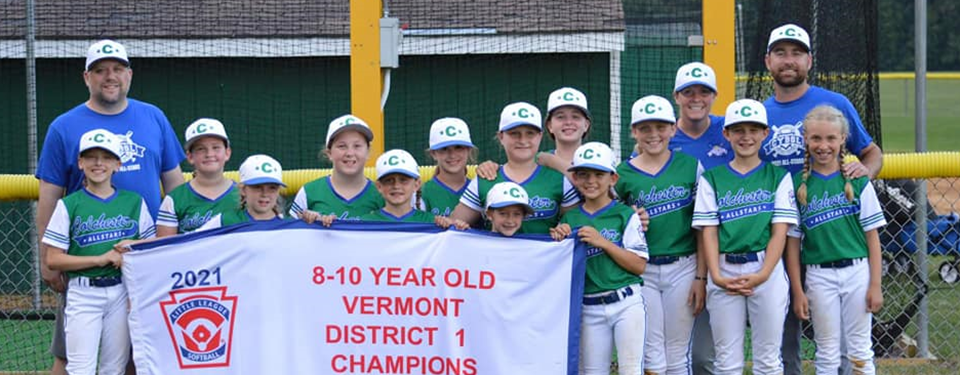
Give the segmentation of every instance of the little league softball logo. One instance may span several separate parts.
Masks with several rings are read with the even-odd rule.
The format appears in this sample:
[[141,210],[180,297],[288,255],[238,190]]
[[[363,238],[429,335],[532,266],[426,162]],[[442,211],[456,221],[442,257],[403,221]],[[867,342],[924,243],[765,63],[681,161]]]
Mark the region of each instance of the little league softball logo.
[[161,301],[160,305],[181,369],[228,367],[230,363],[230,353],[237,300],[237,296],[227,296],[226,286],[174,290],[169,293],[170,299],[166,301]]

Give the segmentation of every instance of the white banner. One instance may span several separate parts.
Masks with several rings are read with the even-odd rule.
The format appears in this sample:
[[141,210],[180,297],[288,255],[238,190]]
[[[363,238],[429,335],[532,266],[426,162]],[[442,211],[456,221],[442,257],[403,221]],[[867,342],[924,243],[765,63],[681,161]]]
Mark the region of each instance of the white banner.
[[585,253],[572,238],[557,243],[543,238],[506,238],[479,232],[442,231],[430,225],[412,224],[383,226],[357,223],[336,223],[334,230],[290,220],[282,223],[253,223],[167,239],[135,248],[124,256],[123,274],[131,302],[130,327],[136,365],[139,374],[464,374],[576,374]]

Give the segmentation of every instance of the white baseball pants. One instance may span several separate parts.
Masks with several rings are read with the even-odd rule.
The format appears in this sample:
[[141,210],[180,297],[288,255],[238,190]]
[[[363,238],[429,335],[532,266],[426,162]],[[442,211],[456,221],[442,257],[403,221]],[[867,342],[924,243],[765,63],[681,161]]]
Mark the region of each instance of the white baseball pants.
[[613,349],[616,348],[620,375],[642,375],[642,362],[644,358],[644,343],[646,319],[646,308],[643,298],[641,285],[636,284],[628,286],[635,292],[614,304],[582,305],[579,369],[579,375],[609,375]]
[[841,340],[845,341],[845,348],[850,359],[850,365],[855,373],[867,375],[875,374],[873,358],[871,331],[872,331],[872,314],[867,311],[866,296],[870,280],[868,260],[863,258],[854,261],[853,265],[842,268],[822,268],[816,265],[807,265],[806,270],[806,291],[817,345],[815,365],[817,374],[836,374],[841,364]]
[[[753,373],[759,375],[781,374],[783,370],[780,354],[784,321],[788,304],[789,285],[781,262],[778,262],[767,281],[755,288],[753,296],[728,295],[725,290],[715,285],[711,280],[707,287],[707,307],[710,312],[710,321],[716,352],[716,374],[742,375],[744,365],[744,338],[747,318],[751,326]],[[720,270],[723,277],[733,277],[760,272],[764,258],[764,252],[757,253],[759,260],[742,264],[728,263],[724,255],[720,253]]]
[[[65,313],[65,327],[67,358],[66,372],[71,375],[92,375],[96,373],[103,375],[123,375],[125,371],[130,351],[130,340],[127,320],[128,314],[126,289],[123,284],[106,287],[97,287],[89,286],[82,277],[70,278]],[[97,370],[99,353],[99,371]]]
[[643,297],[647,306],[647,318],[644,369],[647,374],[691,374],[691,338],[695,318],[692,307],[687,305],[687,299],[696,273],[696,254],[678,259],[672,264],[658,265],[648,264],[644,273]]

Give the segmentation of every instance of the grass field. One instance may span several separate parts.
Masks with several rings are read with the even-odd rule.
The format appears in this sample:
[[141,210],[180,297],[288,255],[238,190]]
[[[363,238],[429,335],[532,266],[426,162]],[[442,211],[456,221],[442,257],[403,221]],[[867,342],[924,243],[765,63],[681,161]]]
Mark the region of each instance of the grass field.
[[[881,104],[882,146],[884,152],[913,152],[915,148],[915,120],[914,113],[915,103],[914,80],[880,80]],[[960,151],[960,145],[957,141],[960,137],[960,106],[957,101],[960,96],[960,80],[927,80],[927,147],[929,151]]]

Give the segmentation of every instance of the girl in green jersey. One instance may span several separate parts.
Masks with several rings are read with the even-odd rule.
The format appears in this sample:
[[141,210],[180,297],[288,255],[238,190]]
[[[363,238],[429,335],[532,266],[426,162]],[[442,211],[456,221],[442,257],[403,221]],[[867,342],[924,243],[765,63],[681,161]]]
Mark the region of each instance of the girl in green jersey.
[[430,180],[423,184],[423,209],[435,215],[444,216],[450,216],[470,181],[467,175],[467,163],[476,159],[477,148],[472,143],[468,126],[464,121],[458,118],[442,118],[435,121],[430,128],[428,155],[435,160],[437,165],[434,177]]
[[411,201],[415,199],[418,207],[421,199],[419,167],[412,155],[403,150],[395,149],[384,153],[377,159],[376,164],[377,179],[376,184],[377,189],[384,198],[385,206],[360,217],[365,221],[434,223],[434,214],[414,209]]
[[575,183],[583,199],[583,203],[564,215],[559,225],[549,231],[556,241],[568,236],[573,228],[578,228],[578,239],[588,244],[585,282],[581,321],[580,362],[580,374],[607,375],[614,348],[616,349],[620,375],[641,375],[644,356],[644,342],[646,323],[646,307],[642,293],[643,280],[640,276],[647,266],[648,250],[639,218],[633,209],[615,200],[611,190],[618,179],[613,151],[607,145],[597,142],[590,142],[577,149],[571,169]]
[[157,222],[157,237],[170,236],[194,231],[215,215],[235,208],[239,203],[239,191],[234,182],[224,176],[224,169],[231,156],[231,149],[225,128],[221,122],[215,119],[201,118],[189,125],[185,133],[187,160],[194,168],[193,179],[170,192],[164,199],[161,205]]
[[[796,197],[800,211],[800,224],[788,233],[786,258],[795,311],[798,318],[812,321],[815,331],[817,373],[837,373],[844,355],[850,359],[855,374],[875,374],[871,337],[872,315],[882,307],[883,297],[881,286],[881,251],[878,229],[886,224],[877,196],[867,177],[850,180],[842,173],[841,166],[846,151],[844,146],[850,127],[843,113],[830,105],[814,107],[803,120],[806,151],[804,168],[796,177]],[[805,286],[801,281],[801,267],[806,267]]]
[[532,214],[533,210],[529,204],[529,199],[527,194],[523,187],[512,182],[501,182],[494,185],[489,192],[487,202],[485,209],[485,216],[490,223],[491,231],[507,237],[515,235],[520,229],[524,218]]
[[282,209],[283,205],[280,191],[285,185],[282,180],[282,168],[279,162],[267,155],[258,154],[248,157],[240,166],[240,187],[241,201],[240,208],[222,213],[212,218],[197,230],[205,230],[252,221],[283,220]]

